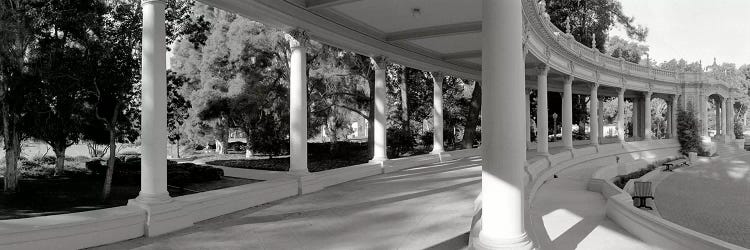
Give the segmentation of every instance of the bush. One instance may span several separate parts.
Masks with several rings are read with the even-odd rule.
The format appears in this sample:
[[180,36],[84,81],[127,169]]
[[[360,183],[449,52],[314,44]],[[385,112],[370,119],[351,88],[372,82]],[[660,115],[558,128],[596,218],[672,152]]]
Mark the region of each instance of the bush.
[[414,138],[408,130],[396,128],[387,128],[387,152],[388,158],[397,158],[403,154],[409,152],[414,148],[415,142]]
[[434,138],[434,134],[432,131],[428,131],[421,135],[420,136],[421,145],[426,146],[424,147],[429,147],[433,146]]
[[734,120],[734,133],[736,138],[739,139],[744,139],[744,125],[740,118]]
[[705,153],[701,146],[701,137],[699,131],[699,123],[693,111],[692,103],[688,103],[688,107],[685,109],[679,106],[677,121],[678,140],[680,144],[680,154],[687,155],[691,152],[695,152],[699,154],[705,154]]

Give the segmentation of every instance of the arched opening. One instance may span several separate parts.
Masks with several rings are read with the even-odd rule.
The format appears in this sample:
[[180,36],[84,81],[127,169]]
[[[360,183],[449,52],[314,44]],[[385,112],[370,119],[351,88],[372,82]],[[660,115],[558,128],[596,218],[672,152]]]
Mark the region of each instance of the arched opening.
[[724,97],[718,94],[712,94],[707,97],[706,123],[708,136],[713,137],[724,134],[723,127],[724,129],[723,123],[724,119],[722,117]]
[[655,97],[651,99],[651,108],[650,112],[651,118],[651,133],[654,139],[665,139],[669,137],[669,112],[670,108],[668,102],[664,99],[660,97]]

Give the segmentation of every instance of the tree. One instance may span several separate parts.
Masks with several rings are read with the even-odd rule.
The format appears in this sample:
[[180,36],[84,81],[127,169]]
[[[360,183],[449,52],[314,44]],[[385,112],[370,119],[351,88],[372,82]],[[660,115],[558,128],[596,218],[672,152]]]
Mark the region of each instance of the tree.
[[699,124],[698,120],[695,116],[693,107],[691,102],[689,102],[687,108],[683,108],[680,104],[678,108],[677,126],[678,140],[680,144],[680,154],[687,155],[691,152],[695,152],[699,154],[703,154],[703,150],[701,146],[701,140],[699,132]]
[[42,32],[36,32],[37,41],[30,54],[29,66],[31,71],[39,80],[36,84],[36,91],[32,94],[31,111],[27,118],[35,125],[27,127],[29,135],[46,142],[53,148],[56,158],[55,175],[61,175],[64,169],[65,149],[81,139],[81,129],[86,111],[82,102],[87,93],[83,86],[86,78],[85,72],[79,69],[85,68],[87,44],[90,44],[90,34],[99,30],[100,18],[106,9],[103,3],[96,1],[60,1],[50,1],[38,8],[43,25],[39,27]]
[[482,98],[481,82],[474,81],[474,85],[470,103],[468,107],[468,112],[464,112],[467,114],[467,120],[464,133],[464,136],[462,140],[463,148],[466,149],[473,148],[475,138],[476,128],[480,123],[480,119]]
[[656,67],[660,69],[678,72],[701,72],[702,68],[699,62],[695,62],[689,63],[683,59],[673,59],[659,63]]
[[2,117],[2,124],[6,165],[4,176],[4,193],[15,193],[17,189],[19,175],[17,166],[21,152],[21,142],[26,135],[22,129],[29,127],[24,124],[24,118],[29,110],[30,95],[33,91],[33,84],[26,84],[30,82],[39,82],[30,72],[27,66],[29,51],[36,41],[35,35],[40,25],[39,8],[44,2],[37,2],[14,0],[0,1],[0,113]]
[[570,32],[577,41],[587,46],[591,44],[595,34],[596,40],[596,48],[600,51],[605,52],[605,43],[609,38],[609,31],[617,24],[622,25],[625,29],[629,38],[644,42],[648,34],[648,28],[634,23],[634,18],[626,16],[619,1],[613,0],[564,1],[556,0],[545,0],[546,9],[552,23],[561,30],[566,31],[568,25],[571,29]]
[[188,111],[191,107],[190,102],[181,95],[180,90],[184,86],[186,85],[189,80],[187,77],[180,75],[174,71],[168,70],[167,75],[167,82],[168,104],[167,108],[168,134],[169,141],[176,144],[176,157],[180,159],[180,143],[183,138],[184,126],[188,117]]
[[605,48],[607,54],[613,57],[618,58],[622,58],[626,61],[633,63],[640,63],[643,55],[647,54],[649,50],[648,46],[633,42],[628,41],[617,36],[611,36],[607,41]]

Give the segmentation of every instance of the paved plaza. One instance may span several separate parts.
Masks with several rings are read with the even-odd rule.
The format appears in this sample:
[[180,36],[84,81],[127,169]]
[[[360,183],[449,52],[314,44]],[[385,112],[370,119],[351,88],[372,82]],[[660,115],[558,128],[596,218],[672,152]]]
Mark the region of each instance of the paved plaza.
[[468,234],[472,217],[473,205],[481,187],[481,175],[480,158],[474,157],[446,163],[428,165],[384,175],[379,175],[334,186],[319,192],[295,197],[205,221],[185,230],[154,238],[141,238],[104,246],[97,249],[459,249],[468,245]]
[[677,170],[658,185],[655,193],[656,198],[655,202],[663,218],[694,230],[743,247],[750,248],[750,194],[750,155],[745,154],[737,157],[715,159],[707,163],[698,164],[694,166]]

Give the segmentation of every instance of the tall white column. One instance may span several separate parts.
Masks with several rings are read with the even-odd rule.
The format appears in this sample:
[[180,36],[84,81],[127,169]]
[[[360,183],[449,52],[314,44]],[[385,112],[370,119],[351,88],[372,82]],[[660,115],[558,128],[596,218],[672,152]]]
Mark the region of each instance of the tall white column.
[[[634,140],[635,140],[640,137],[641,137],[640,122],[640,114],[642,113],[640,108],[641,104],[641,101],[639,97],[636,97],[630,100],[632,100],[632,111],[631,120],[632,128],[630,132],[632,133],[633,139]],[[624,126],[627,130],[627,121],[624,122]]]
[[538,69],[537,82],[537,153],[541,155],[549,155],[548,144],[548,106],[547,77],[549,70],[549,65],[541,64],[536,68]]
[[619,89],[618,94],[618,101],[617,122],[618,138],[620,142],[625,142],[625,137],[624,116],[624,107],[625,109],[624,94],[626,89],[624,87]]
[[599,83],[591,83],[590,101],[590,105],[589,109],[590,115],[589,119],[590,121],[589,128],[590,126],[590,140],[591,145],[595,146],[599,145],[599,117],[598,113],[599,107],[598,109],[599,104],[598,99],[598,91]]
[[651,106],[652,91],[648,91],[645,95],[644,120],[644,134],[645,140],[652,140],[652,133],[653,135],[652,128]]
[[725,106],[726,106],[726,124],[726,134],[725,139],[726,137],[725,143],[729,143],[735,140],[734,129],[734,121],[733,116],[734,118],[733,100],[730,96],[729,98],[727,98]]
[[671,108],[670,119],[670,128],[671,126],[670,133],[670,139],[676,139],[677,137],[677,115],[678,111],[679,95],[674,95],[671,101],[670,110]]
[[387,146],[386,137],[387,125],[386,114],[387,110],[386,103],[386,61],[384,57],[376,57],[372,59],[375,67],[375,87],[374,100],[375,104],[374,121],[374,147],[373,158],[369,162],[376,163],[380,163],[387,159]]
[[473,242],[475,249],[532,249],[533,245],[524,228],[524,212],[525,208],[523,170],[525,162],[524,135],[524,116],[518,109],[524,105],[524,66],[522,50],[522,6],[520,1],[483,0],[482,17],[482,52],[483,107],[487,107],[482,120],[483,136],[482,155],[483,159],[482,174],[482,197],[487,198],[482,200],[482,226],[478,236]]
[[526,88],[525,91],[525,112],[524,112],[526,124],[526,145],[530,145],[531,143],[531,124],[530,109],[531,111],[530,104],[530,89]]
[[718,135],[725,135],[724,122],[725,119],[723,118],[725,113],[724,110],[724,100],[719,101],[718,98],[716,102],[716,107],[715,111],[716,115],[715,119],[716,135],[719,139]]
[[142,111],[141,115],[142,123],[142,136],[141,189],[137,201],[143,203],[161,203],[171,199],[167,190],[167,94],[166,71],[166,45],[165,22],[165,2],[154,0],[143,1],[142,62]]
[[306,54],[306,47],[309,41],[308,35],[302,30],[296,29],[289,32],[288,39],[291,51],[290,64],[290,157],[290,167],[289,172],[297,174],[309,174],[307,164],[307,97]]
[[572,128],[572,85],[574,78],[573,76],[567,76],[564,80],[563,86],[562,115],[562,134],[563,144],[566,149],[573,149]]
[[700,103],[699,107],[701,107],[700,110],[701,122],[702,126],[703,136],[708,136],[708,113],[707,115],[708,97],[706,96],[701,96],[699,99],[701,103]]
[[443,98],[442,96],[443,92],[444,74],[441,72],[432,72],[433,82],[433,89],[434,87],[433,95],[433,116],[434,120],[433,133],[433,147],[432,154],[439,154],[444,152],[444,146],[443,129],[444,125],[443,110]]

